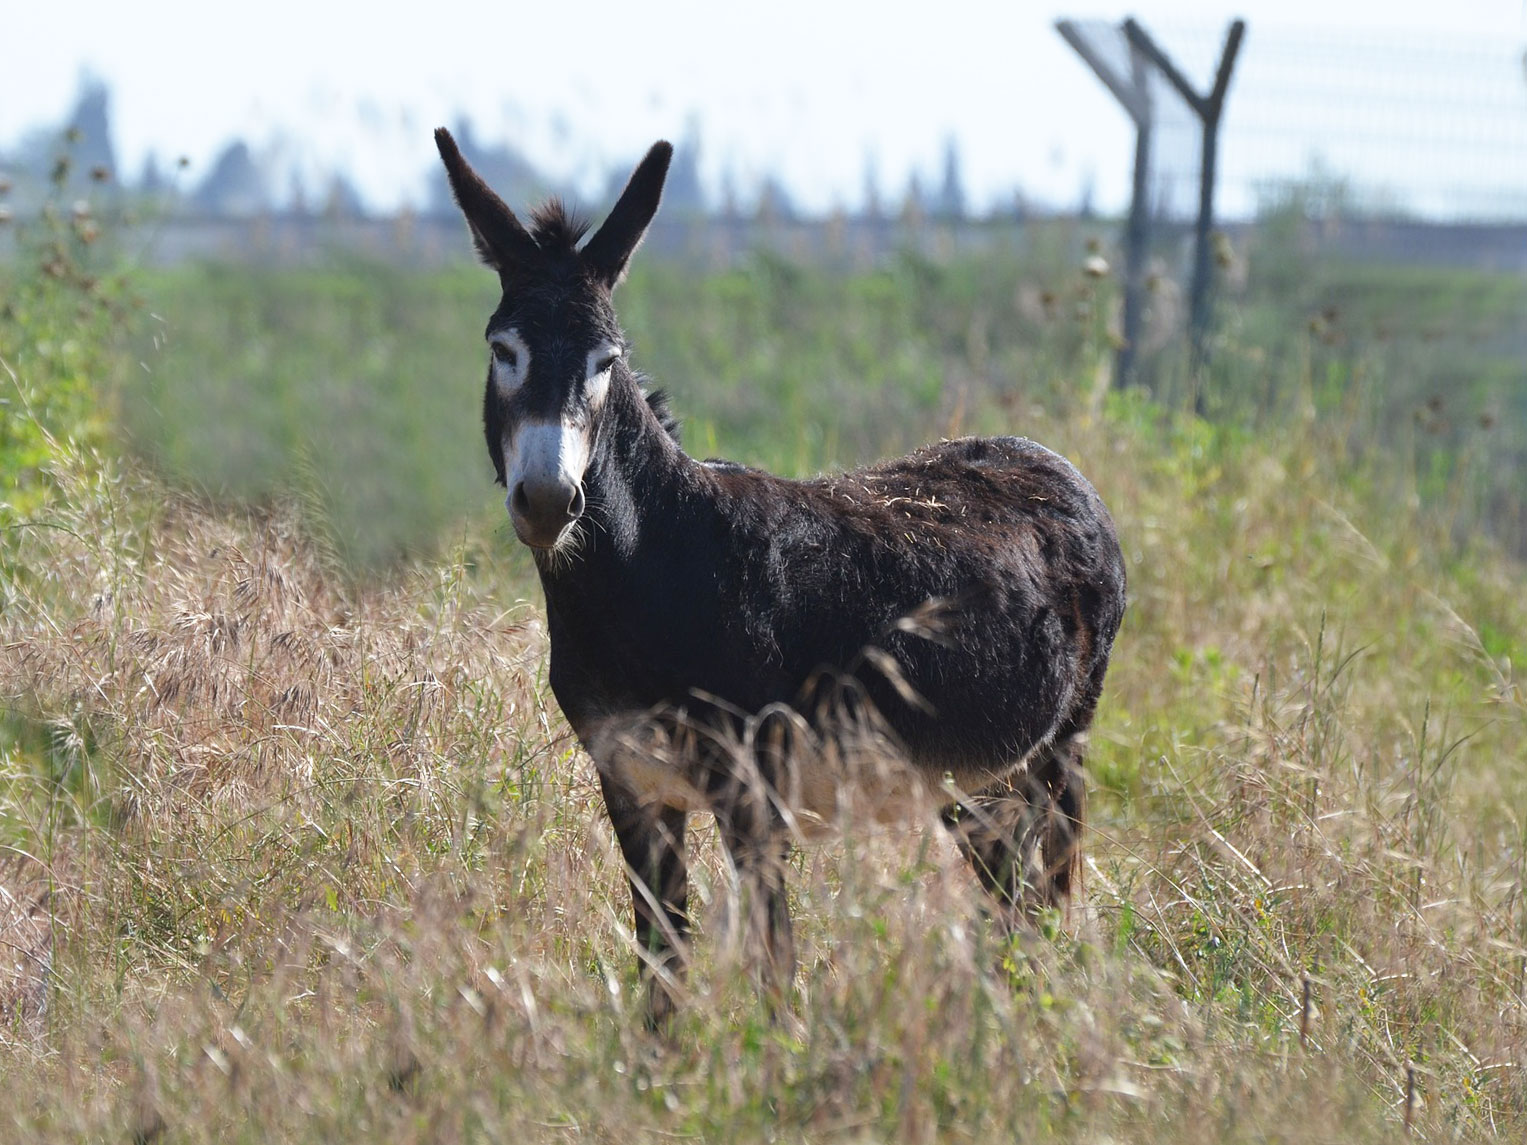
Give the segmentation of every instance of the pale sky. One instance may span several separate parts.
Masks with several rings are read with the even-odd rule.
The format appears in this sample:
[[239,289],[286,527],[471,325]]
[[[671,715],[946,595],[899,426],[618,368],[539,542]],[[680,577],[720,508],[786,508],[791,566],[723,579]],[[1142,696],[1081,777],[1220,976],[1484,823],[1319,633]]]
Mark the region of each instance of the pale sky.
[[[1184,65],[1201,77],[1231,17],[1249,21],[1243,67],[1250,78],[1258,43],[1355,45],[1366,50],[1390,37],[1502,46],[1518,59],[1525,44],[1523,0],[1291,0],[991,3],[957,0],[912,4],[781,0],[755,5],[656,0],[591,0],[570,4],[438,0],[394,6],[267,0],[261,4],[0,0],[0,150],[13,146],[27,128],[62,120],[86,71],[110,84],[117,153],[131,177],[152,149],[165,161],[186,154],[196,177],[231,136],[242,136],[259,152],[304,171],[313,189],[335,168],[349,172],[373,208],[420,202],[433,151],[429,129],[468,114],[484,141],[513,141],[543,169],[593,192],[606,165],[639,155],[654,138],[700,134],[702,176],[713,191],[730,169],[744,192],[773,171],[805,207],[859,203],[869,161],[888,199],[898,197],[912,169],[936,179],[946,138],[957,138],[973,205],[985,206],[1020,185],[1042,201],[1072,204],[1090,179],[1101,207],[1114,208],[1126,195],[1132,133],[1124,114],[1052,27],[1058,17],[1118,19],[1132,13],[1168,47],[1209,46]],[[1240,105],[1232,87],[1228,124],[1260,108]]]

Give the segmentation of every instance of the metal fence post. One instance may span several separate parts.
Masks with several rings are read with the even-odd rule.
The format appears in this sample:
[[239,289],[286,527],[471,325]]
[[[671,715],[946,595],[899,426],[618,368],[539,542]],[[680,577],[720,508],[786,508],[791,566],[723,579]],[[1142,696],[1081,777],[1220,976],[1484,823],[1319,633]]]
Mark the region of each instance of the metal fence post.
[[1209,356],[1209,339],[1212,323],[1212,284],[1214,268],[1211,245],[1218,131],[1228,86],[1245,29],[1245,21],[1237,19],[1231,24],[1210,93],[1201,97],[1187,79],[1133,18],[1125,20],[1124,31],[1132,47],[1139,50],[1164,75],[1202,122],[1202,138],[1198,213],[1195,229],[1195,261],[1190,293],[1191,369],[1195,384],[1195,410],[1202,415],[1205,409],[1203,379]]
[[1121,104],[1135,125],[1137,134],[1132,196],[1124,243],[1123,345],[1118,349],[1115,365],[1115,386],[1131,385],[1134,380],[1136,354],[1142,335],[1146,269],[1150,234],[1149,177],[1153,118],[1146,62],[1139,50],[1130,45],[1130,75],[1123,76],[1097,51],[1074,21],[1061,19],[1056,26],[1061,36],[1071,45]]

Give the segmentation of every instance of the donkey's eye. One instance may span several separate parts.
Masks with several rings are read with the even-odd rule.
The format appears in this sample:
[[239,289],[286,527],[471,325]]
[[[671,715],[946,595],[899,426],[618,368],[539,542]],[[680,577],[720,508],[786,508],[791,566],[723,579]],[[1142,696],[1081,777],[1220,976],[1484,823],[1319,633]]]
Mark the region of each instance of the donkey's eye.
[[518,355],[513,348],[501,342],[493,342],[492,347],[492,355],[495,360],[508,366],[512,369],[517,368]]
[[595,358],[592,352],[590,356],[591,366],[591,373],[595,375],[607,373],[612,367],[615,361],[623,356],[623,349],[618,345],[607,343],[604,348],[604,352]]

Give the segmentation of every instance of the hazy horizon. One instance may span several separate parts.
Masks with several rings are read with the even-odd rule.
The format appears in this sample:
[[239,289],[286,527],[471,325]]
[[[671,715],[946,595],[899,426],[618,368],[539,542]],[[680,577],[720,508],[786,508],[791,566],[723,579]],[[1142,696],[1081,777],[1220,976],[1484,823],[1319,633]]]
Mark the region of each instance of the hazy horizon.
[[[1521,56],[1522,3],[1463,0],[1441,11],[1435,5],[1253,0],[1235,6],[1199,0],[1092,9],[1047,3],[1019,8],[959,0],[939,6],[935,22],[925,6],[811,5],[790,0],[759,16],[685,1],[655,5],[638,20],[616,3],[590,3],[577,25],[543,7],[437,3],[429,20],[389,23],[366,9],[275,1],[250,20],[224,24],[201,7],[176,1],[123,9],[91,1],[71,7],[32,6],[10,13],[0,55],[0,151],[13,150],[27,130],[62,122],[85,76],[96,76],[112,90],[114,142],[124,174],[134,178],[151,152],[165,165],[185,154],[194,183],[230,139],[243,138],[264,161],[318,189],[342,171],[374,211],[422,204],[433,159],[430,129],[468,117],[485,143],[510,143],[548,175],[596,198],[610,170],[634,159],[656,137],[698,141],[700,182],[715,201],[728,181],[743,201],[772,177],[808,212],[858,206],[871,177],[888,202],[897,202],[914,172],[926,188],[939,180],[949,140],[958,148],[968,202],[976,212],[1008,205],[1016,189],[1043,206],[1073,206],[1089,195],[1099,210],[1119,210],[1127,196],[1133,132],[1118,105],[1052,27],[1058,17],[1118,19],[1132,12],[1202,84],[1231,18],[1246,17],[1250,29],[1228,105],[1224,166],[1231,212],[1245,207],[1249,138],[1267,154],[1256,161],[1291,178],[1315,161],[1406,192],[1409,181],[1448,172],[1517,187],[1517,168],[1499,166],[1527,126],[1527,90],[1517,66],[1489,98],[1498,131],[1478,146],[1481,175],[1423,132],[1412,154],[1394,156],[1393,133],[1414,133],[1423,113],[1392,99],[1361,129],[1382,141],[1371,155],[1342,135],[1323,142],[1322,129],[1341,130],[1343,52],[1381,62],[1386,41],[1405,51],[1450,38],[1464,52],[1451,77],[1429,77],[1450,89],[1473,82],[1469,53]],[[1303,44],[1331,53],[1300,114],[1280,100],[1306,71]]]

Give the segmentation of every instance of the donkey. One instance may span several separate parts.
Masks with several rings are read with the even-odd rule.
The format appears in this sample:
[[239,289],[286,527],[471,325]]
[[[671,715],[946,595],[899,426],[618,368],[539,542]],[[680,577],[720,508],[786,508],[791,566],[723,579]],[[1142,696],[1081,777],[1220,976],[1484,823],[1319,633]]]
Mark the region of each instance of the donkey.
[[[1084,809],[1083,748],[1125,605],[1125,571],[1112,520],[1095,490],[1063,457],[1015,437],[942,441],[894,461],[801,482],[684,453],[666,398],[633,370],[611,298],[657,209],[673,148],[658,141],[641,161],[603,224],[592,234],[556,200],[534,211],[527,228],[464,159],[443,127],[434,138],[479,257],[499,275],[503,295],[485,330],[490,358],[483,407],[486,443],[515,534],[531,551],[545,595],[552,693],[598,770],[603,797],[628,870],[649,1022],[660,1025],[673,1011],[689,935],[685,827],[690,810],[713,813],[739,879],[772,997],[789,988],[796,966],[784,882],[785,860],[803,825],[844,811],[853,782],[892,805],[930,797],[1009,925],[1068,899],[1078,874]],[[902,768],[854,766],[890,746]]]

